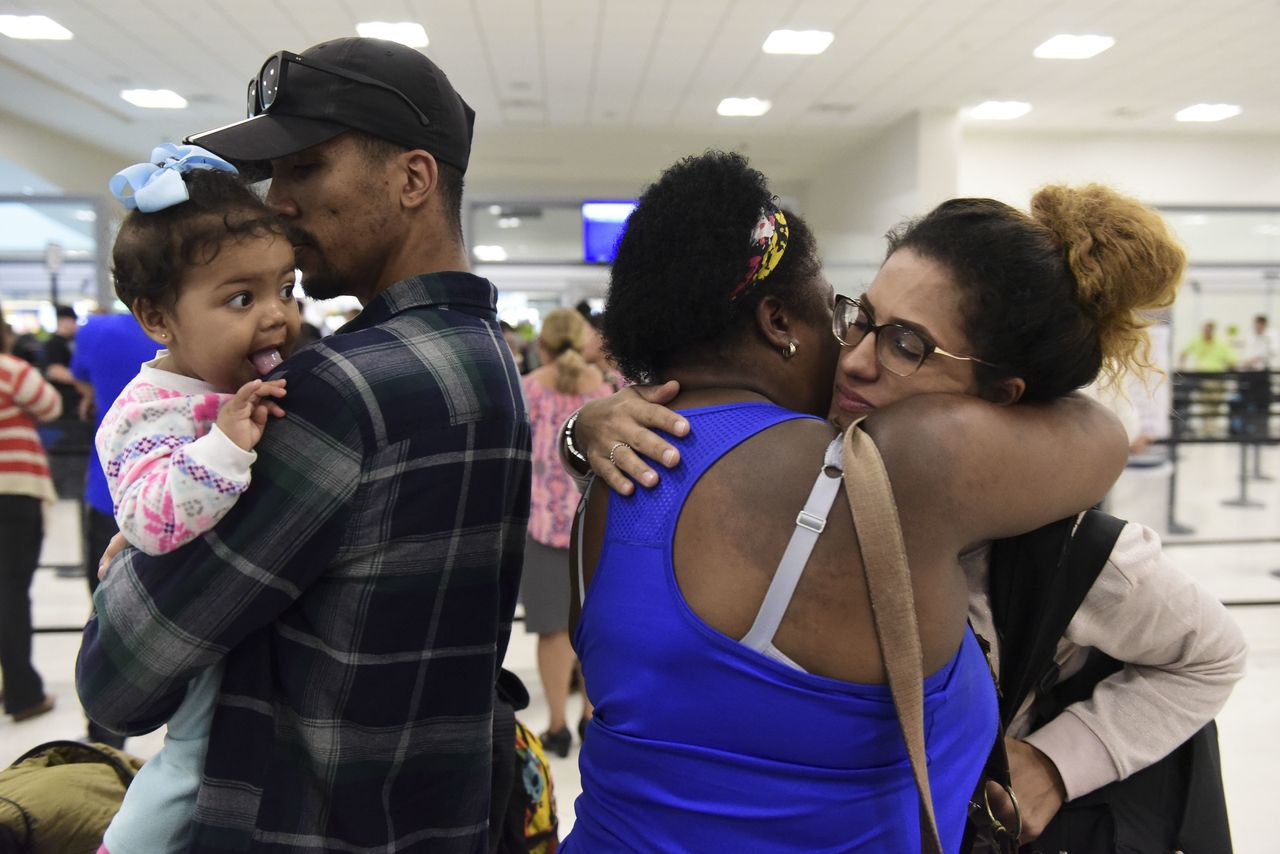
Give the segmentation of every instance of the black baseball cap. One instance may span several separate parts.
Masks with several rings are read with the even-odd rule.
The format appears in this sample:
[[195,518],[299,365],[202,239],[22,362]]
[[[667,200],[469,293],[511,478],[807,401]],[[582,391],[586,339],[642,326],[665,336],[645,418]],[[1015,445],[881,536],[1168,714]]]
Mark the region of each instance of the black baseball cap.
[[[466,172],[470,154],[475,112],[451,86],[446,74],[420,51],[388,40],[354,37],[331,40],[314,46],[301,53],[301,63],[287,58],[294,55],[282,52],[287,67],[281,76],[278,92],[268,111],[227,126],[191,136],[186,141],[233,161],[265,161],[293,154],[353,129],[399,144],[428,151],[440,161]],[[360,77],[372,79],[378,83],[360,82]]]

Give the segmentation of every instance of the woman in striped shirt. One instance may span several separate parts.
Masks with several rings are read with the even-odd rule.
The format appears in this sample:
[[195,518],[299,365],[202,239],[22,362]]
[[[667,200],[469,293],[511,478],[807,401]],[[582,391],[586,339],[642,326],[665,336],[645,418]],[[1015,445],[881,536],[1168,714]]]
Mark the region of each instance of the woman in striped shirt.
[[45,694],[42,680],[31,663],[32,630],[29,589],[36,569],[43,537],[43,504],[56,500],[45,453],[35,429],[35,422],[57,419],[62,409],[59,393],[28,363],[10,355],[10,332],[0,309],[0,670],[3,674],[4,710],[17,722],[49,712],[54,706],[54,696]]

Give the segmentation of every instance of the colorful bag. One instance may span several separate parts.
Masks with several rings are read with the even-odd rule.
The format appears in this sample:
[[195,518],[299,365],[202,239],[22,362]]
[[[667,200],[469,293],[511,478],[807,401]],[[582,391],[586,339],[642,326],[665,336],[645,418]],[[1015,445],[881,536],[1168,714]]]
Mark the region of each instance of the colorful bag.
[[540,739],[517,719],[516,724],[515,747],[516,762],[514,786],[508,811],[508,822],[512,824],[521,819],[526,852],[530,854],[555,854],[559,844],[558,823],[551,772]]

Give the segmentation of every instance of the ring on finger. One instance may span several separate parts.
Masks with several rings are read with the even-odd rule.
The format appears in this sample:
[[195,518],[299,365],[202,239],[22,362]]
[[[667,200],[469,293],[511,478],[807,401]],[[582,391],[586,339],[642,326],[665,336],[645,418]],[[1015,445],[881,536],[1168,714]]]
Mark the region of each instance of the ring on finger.
[[615,455],[618,449],[624,447],[630,449],[629,444],[620,441],[613,444],[610,449],[608,455],[608,460],[610,464],[616,465]]

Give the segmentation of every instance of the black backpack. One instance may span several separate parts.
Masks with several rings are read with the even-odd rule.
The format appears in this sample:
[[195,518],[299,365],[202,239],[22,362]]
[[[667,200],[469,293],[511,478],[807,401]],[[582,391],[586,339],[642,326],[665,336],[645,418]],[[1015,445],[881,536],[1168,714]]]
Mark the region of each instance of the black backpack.
[[[989,590],[994,623],[1001,647],[1000,716],[1002,733],[1028,696],[1033,696],[1033,730],[1055,717],[1068,706],[1090,696],[1098,683],[1123,667],[1123,663],[1092,649],[1083,669],[1062,683],[1053,657],[1058,642],[1107,561],[1125,522],[1092,509],[1079,520],[1074,515],[1027,534],[992,543]],[[1187,854],[1232,854],[1215,723],[1211,722],[1165,758],[1132,775],[1065,804],[1037,841],[1021,847],[1026,854],[1120,854],[1167,854],[1178,850]]]

